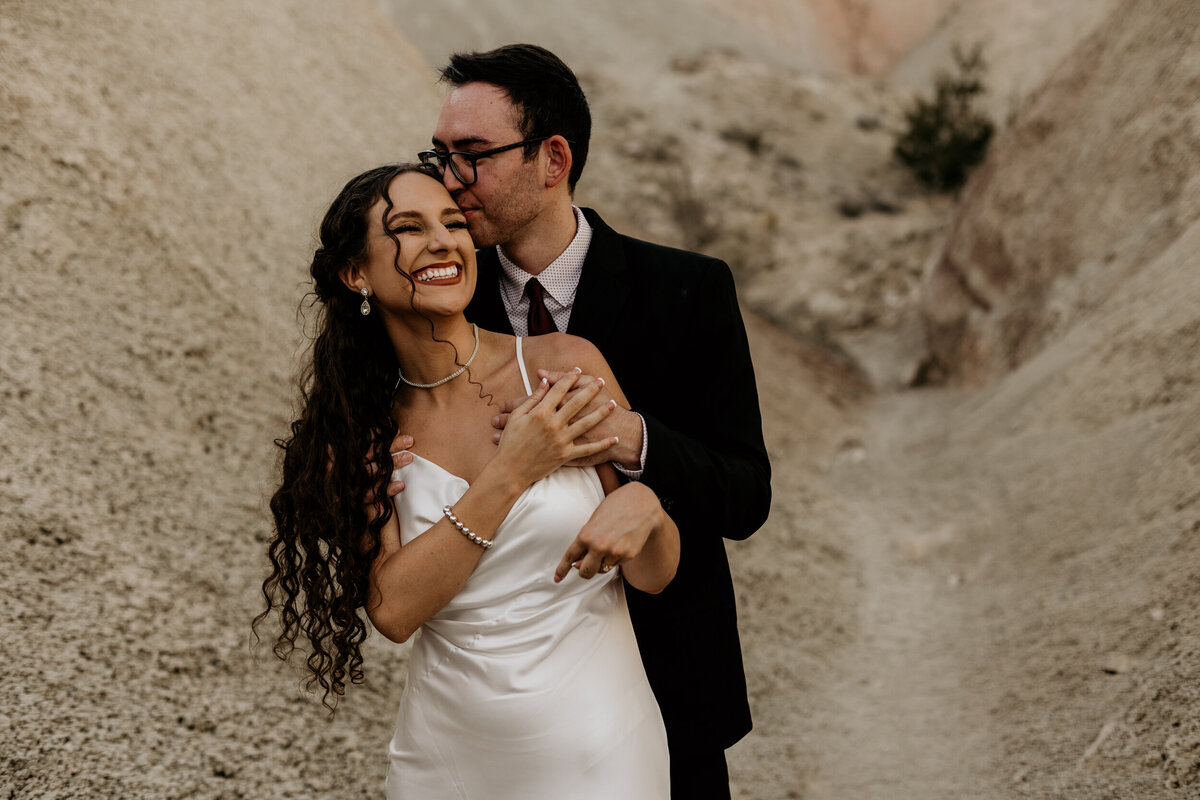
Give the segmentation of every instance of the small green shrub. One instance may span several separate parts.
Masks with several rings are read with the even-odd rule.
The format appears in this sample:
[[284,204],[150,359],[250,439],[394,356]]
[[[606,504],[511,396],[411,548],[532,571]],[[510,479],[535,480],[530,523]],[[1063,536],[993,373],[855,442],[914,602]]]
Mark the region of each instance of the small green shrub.
[[941,191],[949,191],[959,188],[966,180],[970,169],[982,161],[994,130],[994,124],[988,116],[974,108],[975,99],[987,90],[983,82],[985,67],[980,44],[966,51],[955,45],[953,52],[957,74],[939,73],[935,79],[933,98],[918,97],[905,114],[907,129],[898,136],[894,149],[895,157],[911,169],[923,184]]

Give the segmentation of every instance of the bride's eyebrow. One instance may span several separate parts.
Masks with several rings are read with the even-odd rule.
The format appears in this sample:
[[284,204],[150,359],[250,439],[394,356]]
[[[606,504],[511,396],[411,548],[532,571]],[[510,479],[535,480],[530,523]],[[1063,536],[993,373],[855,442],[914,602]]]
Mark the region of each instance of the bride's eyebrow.
[[386,224],[390,226],[394,225],[397,220],[404,219],[420,218],[420,213],[413,211],[395,211],[386,219]]

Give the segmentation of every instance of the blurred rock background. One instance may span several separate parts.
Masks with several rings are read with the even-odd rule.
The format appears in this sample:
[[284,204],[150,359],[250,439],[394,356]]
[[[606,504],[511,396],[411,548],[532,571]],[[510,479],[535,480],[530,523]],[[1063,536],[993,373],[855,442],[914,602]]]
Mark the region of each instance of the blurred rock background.
[[[729,754],[735,798],[1188,797],[1200,791],[1198,536],[1200,532],[1200,144],[1200,7],[1190,0],[928,0],[903,7],[877,0],[655,0],[642,4],[377,0],[89,4],[85,7],[0,0],[0,556],[4,561],[0,647],[11,678],[0,686],[0,798],[378,797],[407,650],[370,639],[366,686],[352,688],[333,719],[298,689],[302,673],[250,645],[249,620],[259,609],[276,438],[288,423],[304,326],[297,309],[321,211],[349,175],[426,147],[441,98],[435,71],[450,51],[536,40],[575,66],[594,107],[596,134],[578,198],[627,232],[720,255],[734,267],[750,328],[775,476],[773,517],[750,541],[731,545],[756,730]],[[987,160],[957,195],[925,190],[891,156],[907,107],[950,63],[951,46],[982,43],[989,91],[982,104],[999,126]]]

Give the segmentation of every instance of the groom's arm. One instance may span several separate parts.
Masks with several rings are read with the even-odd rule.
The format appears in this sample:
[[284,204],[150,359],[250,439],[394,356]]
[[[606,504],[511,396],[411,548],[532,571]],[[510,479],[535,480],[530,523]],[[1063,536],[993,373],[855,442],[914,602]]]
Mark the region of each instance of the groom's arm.
[[[729,268],[722,262],[707,258],[686,267],[703,275],[688,292],[689,304],[671,309],[673,326],[680,332],[673,352],[661,352],[661,374],[644,383],[654,387],[629,410],[620,407],[591,432],[588,437],[620,437],[619,444],[586,463],[613,462],[629,470],[660,497],[664,508],[689,530],[717,530],[726,538],[745,539],[761,526],[767,517],[771,498],[770,467],[763,438],[757,391],[746,333]],[[539,374],[555,382],[561,374],[539,370]],[[504,427],[505,413],[493,420],[496,427]],[[645,346],[652,349],[665,343],[645,341]],[[602,391],[595,402],[608,400]]]
[[654,414],[638,407],[647,429],[647,456],[641,481],[654,490],[666,509],[684,526],[684,520],[704,520],[703,529],[719,529],[725,538],[745,539],[760,527],[768,515],[771,497],[770,466],[763,438],[761,415],[748,341],[730,271],[723,262],[705,259],[708,267],[691,296],[689,306],[680,322],[688,333],[686,351],[670,356],[682,375],[703,377],[691,385],[668,393],[667,400],[656,405]]
[[[730,270],[723,261],[685,253],[665,271],[662,284],[649,290],[666,291],[670,282],[675,297],[687,298],[662,307],[654,306],[647,312],[666,316],[672,334],[663,341],[638,340],[650,357],[636,359],[639,369],[656,371],[639,376],[640,396],[632,397],[633,412],[619,408],[588,435],[596,437],[619,436],[620,444],[587,463],[613,462],[629,469],[645,468],[636,478],[653,490],[683,530],[719,531],[724,538],[745,539],[762,525],[769,513],[771,471],[762,433],[761,413],[747,336]],[[501,430],[518,399],[505,403],[492,424]],[[539,370],[539,374],[555,381],[560,375]],[[608,394],[602,391],[594,402],[607,402]],[[622,325],[635,325],[637,320],[622,320]]]

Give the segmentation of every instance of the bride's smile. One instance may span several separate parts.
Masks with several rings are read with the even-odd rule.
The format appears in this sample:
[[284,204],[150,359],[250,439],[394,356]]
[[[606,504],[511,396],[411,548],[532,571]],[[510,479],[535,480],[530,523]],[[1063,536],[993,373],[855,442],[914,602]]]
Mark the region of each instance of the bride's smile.
[[459,281],[461,277],[461,265],[454,263],[441,263],[422,268],[412,274],[413,279],[420,283],[436,285],[451,285]]
[[412,320],[416,317],[443,318],[456,315],[466,307],[475,289],[476,275],[475,249],[467,228],[466,218],[453,202],[441,184],[427,175],[411,172],[398,175],[388,187],[387,197],[379,199],[369,212],[368,251],[357,271],[358,287],[368,289],[371,304],[390,320]]

